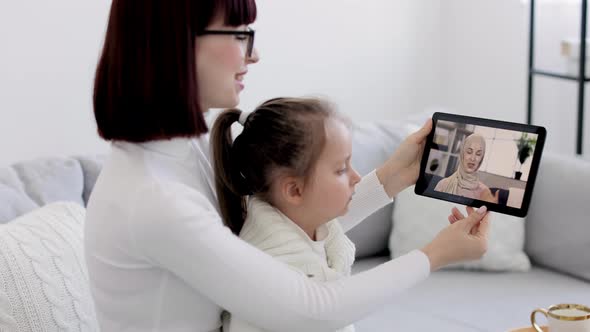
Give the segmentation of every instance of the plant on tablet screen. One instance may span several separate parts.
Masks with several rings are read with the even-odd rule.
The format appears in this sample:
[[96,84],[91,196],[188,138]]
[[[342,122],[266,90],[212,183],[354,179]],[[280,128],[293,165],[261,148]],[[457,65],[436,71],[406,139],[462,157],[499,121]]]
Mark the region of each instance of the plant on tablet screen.
[[533,152],[537,141],[536,137],[529,137],[528,133],[522,133],[521,137],[516,141],[518,152],[518,159],[520,163],[520,169],[524,163]]

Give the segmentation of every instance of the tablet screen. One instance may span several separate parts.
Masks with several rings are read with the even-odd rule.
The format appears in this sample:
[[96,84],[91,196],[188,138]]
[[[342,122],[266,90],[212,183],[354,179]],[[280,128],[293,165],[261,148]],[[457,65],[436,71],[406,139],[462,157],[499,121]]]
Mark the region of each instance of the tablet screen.
[[416,188],[416,193],[422,195],[454,202],[470,206],[486,205],[489,210],[519,216],[526,216],[547,131],[543,127],[441,113],[435,113],[433,117],[433,129],[428,138],[421,165],[421,171]]

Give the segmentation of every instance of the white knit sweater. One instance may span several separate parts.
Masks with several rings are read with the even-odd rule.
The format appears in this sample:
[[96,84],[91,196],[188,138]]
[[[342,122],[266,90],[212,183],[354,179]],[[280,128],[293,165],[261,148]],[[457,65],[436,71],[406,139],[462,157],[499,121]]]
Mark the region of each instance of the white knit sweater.
[[[248,203],[248,214],[240,235],[242,239],[312,279],[321,282],[338,280],[344,276],[350,276],[351,267],[354,262],[355,246],[345,234],[342,228],[337,220],[333,220],[319,227],[316,233],[317,241],[313,241],[300,227],[277,209],[267,203],[256,198],[251,198]],[[246,332],[265,331],[251,325],[239,317],[231,317],[225,312],[223,332]],[[354,327],[350,325],[337,332],[354,332]]]

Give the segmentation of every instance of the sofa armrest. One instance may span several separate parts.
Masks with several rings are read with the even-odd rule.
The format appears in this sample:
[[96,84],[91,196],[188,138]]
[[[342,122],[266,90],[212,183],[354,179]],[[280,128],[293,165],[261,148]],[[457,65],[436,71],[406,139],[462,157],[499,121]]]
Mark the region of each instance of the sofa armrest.
[[543,157],[537,177],[526,223],[526,250],[533,262],[577,277],[590,281],[590,259],[587,255],[590,251],[590,223],[587,209],[590,202],[590,162],[577,157],[546,153]]

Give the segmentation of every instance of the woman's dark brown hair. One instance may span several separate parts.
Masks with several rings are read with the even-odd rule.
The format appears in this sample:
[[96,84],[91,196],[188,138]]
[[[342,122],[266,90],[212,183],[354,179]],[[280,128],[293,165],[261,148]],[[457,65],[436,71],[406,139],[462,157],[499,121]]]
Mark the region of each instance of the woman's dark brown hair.
[[132,142],[142,142],[157,139],[197,136],[208,131],[199,102],[195,56],[195,36],[206,28],[215,18],[221,17],[228,26],[238,26],[252,23],[256,17],[255,0],[113,0],[102,53],[97,67],[94,88],[93,107],[99,135],[106,140],[120,140]]
[[326,140],[325,121],[337,114],[331,104],[317,98],[277,98],[266,101],[255,109],[245,121],[243,131],[233,141],[231,127],[238,120],[242,112],[237,109],[226,110],[218,117],[213,126],[211,139],[215,176],[216,190],[224,223],[236,234],[239,234],[246,217],[246,196],[255,195],[268,203],[273,204],[269,196],[270,185],[278,176],[285,175],[299,177],[307,180],[311,174],[314,166],[322,151]]

